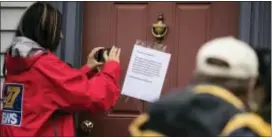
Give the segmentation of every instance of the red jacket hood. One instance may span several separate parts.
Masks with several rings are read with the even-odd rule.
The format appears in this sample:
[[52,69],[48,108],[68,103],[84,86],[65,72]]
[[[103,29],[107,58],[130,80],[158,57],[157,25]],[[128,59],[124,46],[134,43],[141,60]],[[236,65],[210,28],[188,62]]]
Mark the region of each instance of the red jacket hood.
[[19,57],[13,57],[9,54],[6,55],[5,64],[6,69],[8,74],[19,74],[25,71],[26,71],[31,68],[32,65],[43,55],[47,53],[48,52],[43,52],[45,53],[40,53],[34,56],[29,57],[25,58]]
[[47,51],[46,51],[40,46],[35,42],[25,37],[15,37],[12,42],[10,47],[7,51],[5,58],[4,66],[8,74],[18,74],[28,70],[41,56],[49,52]]

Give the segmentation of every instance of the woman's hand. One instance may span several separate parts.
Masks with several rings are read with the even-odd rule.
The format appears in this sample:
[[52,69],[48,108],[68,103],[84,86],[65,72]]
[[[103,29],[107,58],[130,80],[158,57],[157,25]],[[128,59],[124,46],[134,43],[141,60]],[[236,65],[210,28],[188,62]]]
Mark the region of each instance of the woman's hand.
[[110,51],[109,56],[107,52],[108,51],[104,52],[104,58],[106,62],[109,61],[115,61],[119,63],[120,62],[120,58],[121,48],[116,48],[118,47],[113,46]]
[[93,69],[102,65],[103,65],[103,63],[97,62],[95,58],[94,57],[94,56],[96,53],[97,52],[101,49],[104,49],[104,47],[97,47],[93,49],[88,56],[87,64],[91,70],[92,69]]

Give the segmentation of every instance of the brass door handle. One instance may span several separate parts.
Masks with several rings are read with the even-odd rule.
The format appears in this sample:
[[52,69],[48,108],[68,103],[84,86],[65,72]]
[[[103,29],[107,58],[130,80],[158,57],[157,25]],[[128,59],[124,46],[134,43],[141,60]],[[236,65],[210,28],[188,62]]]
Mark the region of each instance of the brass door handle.
[[151,31],[153,35],[158,43],[162,43],[161,42],[167,33],[168,31],[168,27],[164,22],[164,16],[161,12],[159,15],[158,13],[157,22],[158,23],[153,24],[152,27]]
[[94,126],[94,125],[90,120],[86,120],[84,121],[80,124],[81,128],[83,131],[88,133],[89,134],[90,134]]

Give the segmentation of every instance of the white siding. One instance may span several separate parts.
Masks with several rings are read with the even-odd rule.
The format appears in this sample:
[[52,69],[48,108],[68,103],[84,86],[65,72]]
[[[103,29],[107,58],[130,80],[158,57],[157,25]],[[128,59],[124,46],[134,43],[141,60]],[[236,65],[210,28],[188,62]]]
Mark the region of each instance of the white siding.
[[[1,70],[0,84],[0,98],[2,98],[2,84],[4,81],[4,79],[2,73],[3,62],[4,58],[4,54],[12,39],[14,35],[14,32],[21,17],[21,16],[29,5],[30,5],[34,2],[17,2],[13,1],[15,2],[0,2],[1,18],[1,26],[0,30],[1,38],[0,58],[1,58],[0,66]],[[1,102],[0,104],[0,110],[2,107]]]
[[2,72],[3,68],[3,65],[2,65],[4,61],[4,57],[5,58],[2,54],[0,58],[1,64],[0,68],[1,66],[1,73],[0,71],[1,76],[3,76],[3,72],[2,74],[3,70]]
[[1,2],[1,7],[13,7],[11,8],[16,7],[23,7],[23,8],[27,7],[33,3],[33,1],[27,2],[21,2],[17,1],[19,2]]
[[1,35],[1,44],[0,42],[1,46],[0,52],[3,53],[5,52],[9,45],[13,37],[15,32],[6,32],[2,31],[0,35]]
[[5,52],[6,47],[8,47],[10,43],[13,36],[14,36],[14,32],[21,17],[24,12],[28,6],[29,6],[34,2],[0,2],[1,6],[0,8],[1,12],[1,26],[0,30],[1,36],[1,48],[0,52],[2,53]]
[[20,18],[24,12],[25,10],[26,9],[22,9],[18,8],[19,9],[13,8],[5,8],[3,9],[2,7],[1,12],[1,30],[15,30],[20,19]]

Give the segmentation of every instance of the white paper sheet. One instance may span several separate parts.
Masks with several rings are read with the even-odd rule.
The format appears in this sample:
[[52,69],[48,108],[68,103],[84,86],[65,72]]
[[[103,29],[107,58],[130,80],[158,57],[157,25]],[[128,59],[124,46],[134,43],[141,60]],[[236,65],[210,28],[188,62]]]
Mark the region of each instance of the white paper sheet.
[[124,82],[122,90],[122,95],[125,95],[131,97],[149,102],[153,102],[159,99],[168,67],[171,55],[170,54],[151,49],[143,47],[138,45],[134,45],[127,72]]

